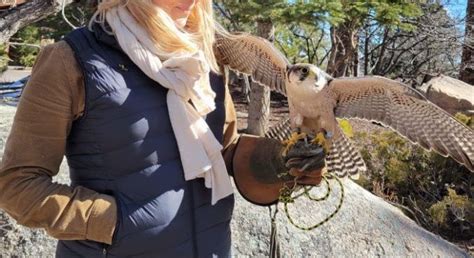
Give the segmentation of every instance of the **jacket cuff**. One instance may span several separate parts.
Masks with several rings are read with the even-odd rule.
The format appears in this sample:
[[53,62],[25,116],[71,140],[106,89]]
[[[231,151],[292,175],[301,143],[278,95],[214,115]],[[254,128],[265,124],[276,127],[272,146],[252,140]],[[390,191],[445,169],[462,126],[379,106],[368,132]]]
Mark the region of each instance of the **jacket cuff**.
[[116,224],[117,218],[117,208],[116,203],[114,197],[108,195],[100,194],[93,204],[91,208],[91,214],[89,218],[87,228],[86,235],[86,239],[90,240],[104,243],[108,244],[112,244],[112,239]]

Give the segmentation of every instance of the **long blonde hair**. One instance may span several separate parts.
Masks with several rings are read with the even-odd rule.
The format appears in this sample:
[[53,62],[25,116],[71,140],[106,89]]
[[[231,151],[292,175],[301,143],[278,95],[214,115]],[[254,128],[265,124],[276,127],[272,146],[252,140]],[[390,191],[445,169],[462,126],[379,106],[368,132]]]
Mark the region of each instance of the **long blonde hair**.
[[215,72],[219,72],[219,68],[214,54],[213,47],[216,32],[226,35],[229,35],[221,26],[217,25],[214,19],[212,5],[212,0],[198,0],[193,8],[183,29],[177,27],[169,15],[162,9],[153,4],[152,0],[99,0],[97,10],[93,16],[89,25],[91,29],[93,22],[104,23],[107,10],[120,5],[124,6],[136,20],[136,21],[148,31],[152,40],[156,45],[160,58],[166,59],[181,52],[194,52],[201,49],[211,68]]

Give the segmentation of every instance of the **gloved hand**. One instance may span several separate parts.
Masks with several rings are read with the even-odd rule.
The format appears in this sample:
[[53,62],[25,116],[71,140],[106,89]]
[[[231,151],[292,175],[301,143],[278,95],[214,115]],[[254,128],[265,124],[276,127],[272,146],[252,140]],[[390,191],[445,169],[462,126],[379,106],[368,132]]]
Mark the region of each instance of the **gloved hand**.
[[319,185],[322,179],[322,175],[325,167],[325,152],[322,146],[312,143],[310,138],[298,140],[295,144],[291,146],[287,152],[283,157],[286,166],[289,170],[289,174],[297,178],[296,182],[305,185]]
[[280,196],[280,190],[286,185],[291,185],[296,179],[296,183],[306,185],[319,185],[322,179],[322,171],[324,167],[325,154],[321,147],[317,145],[306,146],[304,141],[298,141],[292,146],[288,148],[279,140],[272,138],[261,137],[248,135],[241,135],[234,150],[227,161],[230,166],[234,180],[240,193],[248,200],[256,204],[263,205],[268,205],[277,202]]

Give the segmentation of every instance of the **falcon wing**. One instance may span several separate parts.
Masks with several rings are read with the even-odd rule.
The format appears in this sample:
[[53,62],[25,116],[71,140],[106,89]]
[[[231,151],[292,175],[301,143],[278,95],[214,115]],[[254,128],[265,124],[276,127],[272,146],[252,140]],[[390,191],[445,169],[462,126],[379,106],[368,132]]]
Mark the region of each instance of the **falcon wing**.
[[271,89],[281,93],[286,96],[286,89],[285,84],[287,67],[289,64],[288,60],[268,41],[262,38],[245,34],[232,35],[229,39],[221,35],[217,35],[214,50],[218,64],[229,66],[230,69],[239,73],[243,73],[251,76],[252,80],[264,86],[270,87]]
[[417,91],[401,83],[382,77],[365,77],[361,78],[343,78],[333,80],[327,88],[336,101],[335,116],[345,118],[359,118],[382,123],[396,131],[403,136],[429,150],[434,150],[444,156],[450,156],[458,162],[465,165],[469,170],[474,171],[474,131],[458,121],[445,111],[428,101]]

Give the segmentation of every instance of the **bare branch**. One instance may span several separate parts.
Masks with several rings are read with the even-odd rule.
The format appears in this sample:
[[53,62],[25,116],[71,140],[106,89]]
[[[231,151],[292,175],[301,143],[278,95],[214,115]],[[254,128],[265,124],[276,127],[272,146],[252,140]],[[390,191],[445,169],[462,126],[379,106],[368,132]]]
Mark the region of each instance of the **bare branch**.
[[[23,4],[9,9],[5,11],[0,13],[0,44],[5,42],[20,29],[25,26],[29,24],[44,18],[61,10],[61,5],[60,0],[30,0]],[[73,0],[64,0],[65,4],[69,4],[73,2]]]

